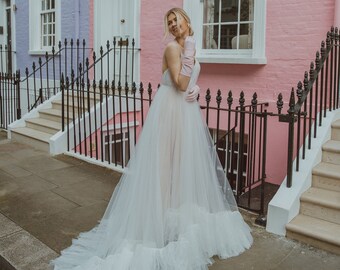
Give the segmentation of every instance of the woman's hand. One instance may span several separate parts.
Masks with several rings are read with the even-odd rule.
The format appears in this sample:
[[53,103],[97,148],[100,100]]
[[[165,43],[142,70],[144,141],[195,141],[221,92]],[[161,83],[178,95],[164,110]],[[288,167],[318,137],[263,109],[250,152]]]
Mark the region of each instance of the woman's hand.
[[190,88],[186,97],[186,101],[191,102],[196,101],[200,91],[200,87],[197,85],[193,86],[191,89]]

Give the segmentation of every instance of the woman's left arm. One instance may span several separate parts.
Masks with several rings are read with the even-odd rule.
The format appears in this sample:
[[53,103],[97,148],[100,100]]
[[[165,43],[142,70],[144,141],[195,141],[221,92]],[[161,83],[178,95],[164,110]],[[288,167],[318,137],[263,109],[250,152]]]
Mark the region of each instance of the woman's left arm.
[[181,90],[182,91],[186,91],[190,80],[190,77],[182,75],[181,72],[182,69],[181,52],[180,48],[174,43],[169,43],[166,48],[164,54],[168,69],[170,73],[171,78],[177,89]]

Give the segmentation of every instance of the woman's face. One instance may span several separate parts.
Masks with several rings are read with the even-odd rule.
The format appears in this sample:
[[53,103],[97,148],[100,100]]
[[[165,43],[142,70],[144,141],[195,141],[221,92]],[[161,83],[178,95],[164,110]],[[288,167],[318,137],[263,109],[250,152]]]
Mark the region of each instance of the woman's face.
[[171,13],[168,17],[168,27],[169,31],[173,36],[177,38],[181,37],[187,33],[189,33],[189,29],[188,24],[184,18],[180,15],[177,16],[173,13]]

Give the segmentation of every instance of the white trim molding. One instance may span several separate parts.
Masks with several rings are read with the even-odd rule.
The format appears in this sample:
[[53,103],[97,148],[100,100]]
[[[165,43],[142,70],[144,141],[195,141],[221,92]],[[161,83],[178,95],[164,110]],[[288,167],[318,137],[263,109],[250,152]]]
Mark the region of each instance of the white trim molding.
[[[41,33],[41,1],[29,0],[29,54],[34,55],[40,55],[45,54],[46,50],[48,52],[52,51],[52,46],[44,47],[42,46]],[[61,0],[55,0],[55,46],[57,46],[57,42],[61,39]]]
[[266,29],[266,0],[258,0],[254,1],[254,19],[253,42],[253,49],[202,49],[203,27],[204,0],[183,0],[183,7],[191,19],[191,23],[193,27],[197,44],[196,53],[197,59],[202,63],[220,63],[243,64],[267,64],[265,45]]

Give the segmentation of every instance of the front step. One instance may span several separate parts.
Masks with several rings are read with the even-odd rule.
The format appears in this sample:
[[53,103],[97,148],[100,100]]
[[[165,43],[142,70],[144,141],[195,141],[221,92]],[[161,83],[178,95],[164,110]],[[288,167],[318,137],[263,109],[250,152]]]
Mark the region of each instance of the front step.
[[332,129],[331,136],[332,140],[336,140],[340,141],[340,119],[332,123]]
[[47,119],[41,118],[31,118],[25,120],[26,124],[27,127],[44,132],[52,135],[56,134],[60,129],[61,131],[61,124],[60,122],[52,121]]
[[324,189],[334,191],[340,192],[340,166],[334,164],[322,162],[313,168],[312,176],[313,178],[312,182],[312,186],[315,187]]
[[[43,109],[39,110],[39,115],[40,117],[48,120],[57,122],[62,123],[62,113],[60,110],[54,109]],[[72,112],[69,112],[69,122],[73,121],[72,120]],[[67,123],[67,114],[65,111],[64,120],[65,118],[65,123]],[[77,115],[76,111],[75,114],[76,115]]]
[[51,136],[51,134],[36,130],[31,128],[25,127],[19,127],[21,128],[16,128],[11,130],[11,139],[18,142],[30,145],[33,147],[46,152],[49,152],[49,139]]
[[340,225],[340,192],[332,191],[313,187],[304,192],[300,199],[301,203],[300,209],[300,213],[306,216],[309,216],[325,220],[326,221],[336,223]]
[[322,157],[322,161],[338,165],[340,165],[340,141],[334,140],[329,140],[324,144],[322,148],[323,152]]
[[323,249],[336,254],[340,254],[340,225],[313,217],[302,215],[301,214],[296,217],[288,224],[286,225],[287,233],[287,237],[293,239],[309,244],[318,248]]

